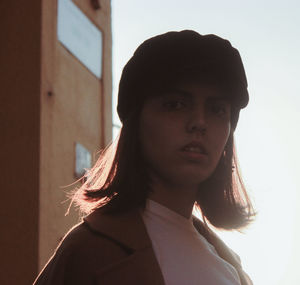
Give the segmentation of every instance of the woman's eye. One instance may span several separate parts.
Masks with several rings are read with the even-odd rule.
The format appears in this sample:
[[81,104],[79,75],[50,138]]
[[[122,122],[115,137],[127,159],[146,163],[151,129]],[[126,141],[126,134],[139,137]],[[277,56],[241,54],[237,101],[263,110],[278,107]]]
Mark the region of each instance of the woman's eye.
[[213,104],[211,107],[212,114],[213,113],[217,115],[220,116],[226,115],[228,111],[227,109],[228,109],[226,105],[222,104]]
[[180,101],[168,101],[163,103],[163,107],[168,110],[180,110],[186,107],[186,104],[184,102]]

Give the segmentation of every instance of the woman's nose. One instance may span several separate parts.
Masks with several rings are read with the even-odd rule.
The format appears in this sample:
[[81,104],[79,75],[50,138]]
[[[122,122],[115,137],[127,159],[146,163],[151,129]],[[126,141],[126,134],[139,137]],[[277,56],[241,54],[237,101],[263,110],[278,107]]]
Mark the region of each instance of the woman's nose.
[[205,114],[204,110],[199,110],[201,111],[195,111],[190,113],[190,115],[189,119],[187,123],[187,130],[189,133],[194,132],[204,135],[207,131],[207,123]]

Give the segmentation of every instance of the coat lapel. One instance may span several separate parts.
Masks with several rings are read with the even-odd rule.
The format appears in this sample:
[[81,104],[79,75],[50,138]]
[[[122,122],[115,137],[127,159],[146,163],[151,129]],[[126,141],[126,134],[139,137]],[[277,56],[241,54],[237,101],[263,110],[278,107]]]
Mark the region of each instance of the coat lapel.
[[139,209],[134,209],[129,211],[113,214],[104,214],[101,208],[96,210],[91,214],[84,219],[89,225],[92,229],[108,237],[118,243],[122,244],[130,249],[135,250],[140,250],[147,247],[151,246],[151,242],[150,238],[147,233],[146,228],[143,221]]
[[149,247],[142,250],[135,251],[134,253],[130,255],[126,258],[122,259],[118,262],[100,270],[96,275],[97,280],[97,284],[116,285],[114,284],[130,285],[134,284],[153,285],[165,285],[162,274],[151,247]]
[[239,256],[235,253],[212,231],[206,227],[204,226],[203,222],[196,218],[194,218],[193,221],[195,227],[201,235],[205,237],[208,242],[214,246],[219,256],[226,261],[232,265],[237,271],[239,275],[241,283],[241,285],[251,285],[253,284],[251,280],[248,275],[244,272],[242,268],[241,263]]
[[165,285],[161,271],[153,250],[151,242],[139,211],[138,209],[122,213],[106,215],[102,213],[101,209],[98,209],[84,219],[92,229],[100,233],[127,250],[130,254],[126,257],[121,259],[117,262],[100,269],[96,274],[97,284],[105,284],[109,285],[118,284],[129,285],[136,284],[151,285],[155,284],[160,285]]

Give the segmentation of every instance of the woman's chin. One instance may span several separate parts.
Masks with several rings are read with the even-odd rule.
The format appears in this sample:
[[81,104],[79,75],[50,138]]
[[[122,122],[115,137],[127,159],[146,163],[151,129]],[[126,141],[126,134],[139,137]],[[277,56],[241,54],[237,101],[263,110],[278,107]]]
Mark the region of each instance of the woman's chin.
[[198,173],[187,172],[189,173],[183,173],[175,175],[173,180],[174,180],[173,184],[176,185],[181,185],[182,188],[195,188],[199,187],[200,184],[210,177],[210,173],[202,173],[196,172]]

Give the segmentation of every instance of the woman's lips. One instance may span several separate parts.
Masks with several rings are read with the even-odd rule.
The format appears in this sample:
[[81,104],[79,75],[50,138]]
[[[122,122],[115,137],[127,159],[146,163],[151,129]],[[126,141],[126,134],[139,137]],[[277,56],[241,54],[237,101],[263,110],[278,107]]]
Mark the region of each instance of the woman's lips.
[[186,158],[189,160],[196,161],[202,161],[208,157],[208,153],[207,153],[206,149],[202,143],[203,142],[196,141],[194,141],[186,145],[180,150],[181,152],[184,156]]
[[181,148],[182,151],[184,151],[196,153],[203,154],[207,154],[207,151],[202,142],[198,141],[193,141]]
[[190,159],[188,160],[198,161],[202,161],[208,158],[207,154],[203,153],[197,152],[186,150],[181,150],[181,152],[185,158]]

